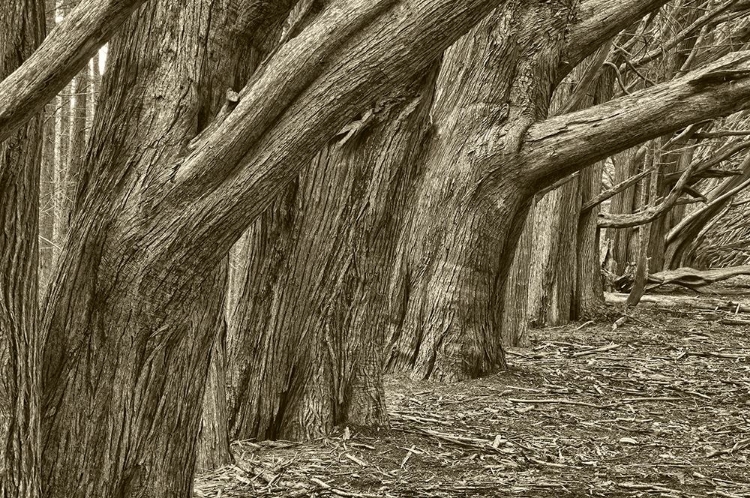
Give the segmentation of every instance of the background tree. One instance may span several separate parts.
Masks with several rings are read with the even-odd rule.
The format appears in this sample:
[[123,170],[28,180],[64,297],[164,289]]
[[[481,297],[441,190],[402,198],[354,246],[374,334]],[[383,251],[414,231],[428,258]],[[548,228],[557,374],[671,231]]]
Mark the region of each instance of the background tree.
[[[40,338],[38,324],[38,232],[39,183],[42,146],[42,115],[34,115],[25,125],[0,145],[0,222],[2,226],[0,233],[0,364],[2,371],[0,384],[0,497],[38,497],[40,492],[39,401],[39,358]],[[7,77],[37,48],[45,34],[44,2],[33,0],[13,0],[0,11],[0,79]]]

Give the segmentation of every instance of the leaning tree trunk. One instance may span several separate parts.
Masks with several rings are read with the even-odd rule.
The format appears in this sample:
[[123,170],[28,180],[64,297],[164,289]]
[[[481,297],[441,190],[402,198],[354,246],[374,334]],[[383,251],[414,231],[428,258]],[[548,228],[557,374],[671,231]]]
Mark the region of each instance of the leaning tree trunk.
[[380,0],[336,2],[316,13],[310,27],[297,32],[264,63],[264,68],[239,95],[230,94],[220,116],[201,133],[196,91],[210,67],[203,47],[210,15],[205,2],[187,1],[177,4],[151,3],[124,26],[124,34],[110,45],[109,59],[82,184],[83,198],[71,229],[52,288],[44,322],[48,335],[44,356],[43,391],[44,491],[49,496],[186,496],[190,494],[202,398],[215,334],[213,304],[203,301],[202,290],[216,284],[215,269],[241,235],[293,177],[304,169],[335,132],[372,105],[381,108],[389,94],[402,90],[448,46],[498,4],[487,0],[466,0],[458,4],[449,0]]
[[[623,275],[637,259],[637,228],[625,228],[623,229],[607,229],[607,236],[611,245],[612,266],[617,275]],[[645,147],[641,147],[636,150],[629,150],[613,156],[614,170],[613,183],[617,185],[643,171],[643,159],[645,155]],[[641,185],[638,183],[613,196],[610,205],[610,214],[626,214],[635,212],[639,208],[638,201],[640,197]]]
[[[393,285],[400,298],[394,300],[394,324],[391,328],[388,367],[391,371],[410,371],[414,377],[452,381],[479,376],[494,371],[504,364],[500,326],[503,306],[503,287],[530,202],[530,186],[522,183],[522,168],[514,157],[524,133],[531,123],[545,117],[551,96],[550,74],[557,65],[556,49],[561,41],[566,16],[560,6],[553,4],[523,7],[514,4],[498,11],[447,51],[438,81],[438,96],[432,110],[435,133],[427,146],[425,172],[399,246],[399,259]],[[506,150],[493,167],[505,173],[494,185],[484,183],[489,165],[479,160],[493,129],[501,129]]]
[[400,216],[403,211],[421,144],[426,133],[434,79],[430,75],[408,94],[400,95],[383,109],[368,111],[361,120],[350,125],[316,158],[309,173],[301,177],[254,226],[248,257],[252,257],[244,290],[233,319],[233,360],[236,364],[232,428],[234,437],[302,439],[322,435],[338,424],[375,427],[387,424],[381,380],[382,332],[388,325],[387,284]]
[[[76,217],[52,287],[45,324],[49,336],[44,356],[42,437],[48,449],[43,456],[43,488],[46,496],[186,496],[191,488],[202,402],[212,345],[222,329],[226,267],[202,275],[193,304],[156,305],[165,285],[156,267],[144,272],[138,261],[148,257],[148,242],[133,237],[132,232],[149,213],[147,192],[134,189],[141,179],[148,186],[162,163],[178,156],[200,127],[207,97],[198,94],[217,68],[203,62],[206,51],[205,34],[223,27],[217,22],[209,24],[211,17],[202,1],[188,0],[171,9],[160,3],[151,3],[124,27],[124,34],[112,42],[90,148],[80,175],[82,182]],[[92,375],[98,380],[93,384],[75,381]],[[82,420],[77,413],[81,408],[89,414]],[[163,41],[168,40],[172,50],[164,50]],[[140,451],[124,450],[137,443]],[[112,451],[123,456],[111,461]],[[149,335],[139,334],[140,330],[153,330]],[[219,84],[222,95],[227,86]]]
[[[0,366],[2,373],[0,380],[0,496],[11,498],[34,498],[40,495],[39,394],[39,356],[40,338],[38,328],[38,221],[40,169],[43,138],[43,115],[38,115],[4,142],[0,143],[0,256]],[[8,76],[32,53],[45,36],[45,6],[42,0],[11,0],[0,11],[0,80]]]

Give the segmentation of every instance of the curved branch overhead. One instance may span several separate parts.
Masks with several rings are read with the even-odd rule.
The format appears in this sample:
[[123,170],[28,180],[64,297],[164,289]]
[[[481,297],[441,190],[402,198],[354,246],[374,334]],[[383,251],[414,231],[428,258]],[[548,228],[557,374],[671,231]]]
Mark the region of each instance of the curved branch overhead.
[[693,71],[682,77],[582,111],[554,117],[532,126],[529,130],[520,155],[526,164],[532,165],[526,172],[534,184],[545,184],[601,159],[648,140],[679,129],[699,121],[731,114],[746,107],[750,92],[750,51],[734,52],[701,69]]

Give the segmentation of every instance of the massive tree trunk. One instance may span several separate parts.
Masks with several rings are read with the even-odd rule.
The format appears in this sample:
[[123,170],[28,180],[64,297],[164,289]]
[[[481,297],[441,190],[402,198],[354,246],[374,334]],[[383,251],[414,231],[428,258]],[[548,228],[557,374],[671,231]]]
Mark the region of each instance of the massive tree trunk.
[[[394,299],[395,324],[391,331],[388,367],[392,370],[410,370],[415,377],[456,380],[488,373],[504,364],[499,327],[502,305],[502,287],[522,225],[521,221],[529,205],[528,192],[519,181],[513,157],[527,126],[545,115],[549,96],[538,98],[528,90],[548,80],[548,44],[555,45],[561,26],[548,26],[557,6],[527,7],[512,4],[492,15],[446,52],[438,81],[438,95],[432,111],[435,132],[427,146],[425,170],[410,217],[402,233],[394,285],[401,299]],[[504,127],[503,139],[508,145],[508,154],[493,166],[504,171],[500,184],[494,187],[495,197],[487,196],[482,180],[487,173],[476,161],[477,154],[487,147],[488,129]],[[530,41],[545,28],[551,28],[549,34]],[[524,29],[539,23],[539,31]]]
[[[635,137],[645,137],[659,130],[674,131],[676,122],[693,123],[693,111],[681,105],[681,112],[669,115],[666,107],[699,89],[696,102],[715,94],[715,85],[726,73],[724,67],[747,59],[743,53],[731,56],[687,77],[644,92],[650,95],[645,101],[637,93],[610,103],[544,120],[553,88],[570,64],[574,65],[595,48],[595,42],[613,35],[612,27],[637,18],[632,16],[645,13],[633,4],[601,4],[603,11],[586,11],[592,18],[570,14],[567,6],[554,3],[522,7],[512,6],[498,12],[447,52],[432,116],[436,132],[427,149],[425,173],[410,223],[404,231],[401,246],[402,263],[395,279],[399,292],[406,297],[394,311],[396,319],[391,331],[390,370],[408,370],[414,377],[457,380],[489,373],[503,364],[498,317],[502,287],[531,193],[593,162],[643,141]],[[637,112],[625,112],[627,103],[638,101]],[[597,30],[589,31],[579,26],[591,26],[591,18],[598,19]],[[659,3],[639,4],[641,9],[653,9]],[[640,129],[626,128],[639,122]]]
[[255,225],[245,290],[234,315],[233,360],[237,365],[232,426],[234,437],[299,439],[320,436],[341,422],[372,427],[387,424],[381,381],[381,355],[384,331],[388,324],[387,285],[399,220],[405,204],[423,138],[428,132],[428,111],[435,79],[429,75],[408,94],[401,94],[383,109],[370,111],[346,129],[315,159],[310,171],[299,179]]
[[[124,27],[124,33],[110,45],[109,61],[89,155],[86,159],[78,214],[71,229],[76,233],[66,244],[53,287],[45,324],[49,335],[44,354],[43,438],[47,449],[43,457],[43,485],[45,496],[186,496],[191,488],[200,415],[201,404],[212,344],[221,331],[225,271],[206,272],[192,305],[174,304],[169,317],[159,320],[158,289],[143,283],[154,274],[128,266],[150,250],[129,238],[132,230],[150,210],[145,191],[132,190],[140,179],[147,183],[165,163],[177,157],[199,128],[204,104],[199,97],[215,67],[204,61],[207,56],[205,39],[211,29],[221,29],[220,24],[209,25],[214,13],[201,1],[186,1],[172,9],[160,2],[153,2]],[[172,50],[164,50],[164,39]]]
[[242,93],[231,97],[217,119],[198,137],[200,118],[195,96],[205,70],[204,40],[209,16],[204,2],[187,1],[177,5],[149,4],[110,46],[109,60],[83,180],[82,198],[51,292],[44,323],[49,335],[44,357],[44,492],[49,496],[186,496],[190,492],[203,393],[215,332],[213,306],[203,300],[202,290],[217,284],[214,269],[238,238],[284,186],[342,126],[395,91],[400,91],[453,41],[497,4],[486,0],[382,1],[335,2],[318,14],[309,27],[296,34],[273,55]]
[[[38,328],[38,218],[40,170],[43,135],[42,114],[35,117],[4,142],[0,143],[0,261],[0,389],[0,496],[11,498],[36,498],[40,491],[39,460],[40,456],[39,435],[39,358],[40,338]],[[40,0],[14,0],[5,4],[0,13],[0,80],[16,69],[34,50],[45,36],[45,3]]]

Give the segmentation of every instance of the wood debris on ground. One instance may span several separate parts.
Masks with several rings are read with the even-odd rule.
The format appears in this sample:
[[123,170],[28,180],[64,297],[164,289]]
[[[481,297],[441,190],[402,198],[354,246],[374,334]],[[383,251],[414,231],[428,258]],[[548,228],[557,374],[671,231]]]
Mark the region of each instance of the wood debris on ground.
[[[642,307],[629,311],[631,319],[613,331],[611,322],[594,323],[581,328],[579,324],[535,331],[531,348],[510,350],[510,370],[490,377],[451,385],[411,381],[394,377],[387,382],[391,427],[387,430],[364,432],[344,427],[327,439],[304,443],[234,443],[235,464],[198,477],[195,490],[196,497],[290,497],[301,496],[386,497],[573,496],[750,497],[750,328],[741,324],[750,314],[735,311]],[[737,320],[740,325],[726,325],[726,320]]]

